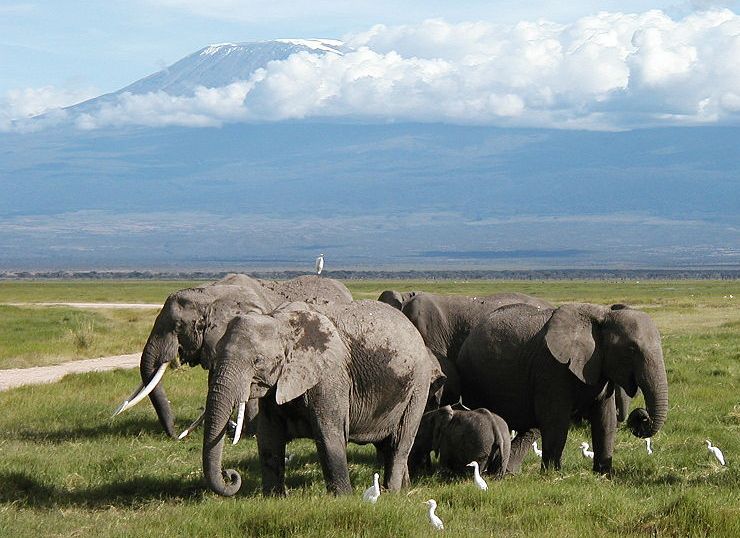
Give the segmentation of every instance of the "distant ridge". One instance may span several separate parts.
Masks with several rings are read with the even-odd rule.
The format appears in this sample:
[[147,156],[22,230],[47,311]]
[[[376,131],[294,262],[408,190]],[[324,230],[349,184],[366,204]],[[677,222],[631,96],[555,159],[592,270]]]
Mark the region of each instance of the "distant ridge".
[[[399,271],[341,270],[322,273],[328,277],[343,280],[687,280],[740,280],[740,269],[673,270],[663,269],[631,270],[606,270],[554,269],[552,270],[462,270],[422,271],[417,270]],[[33,272],[24,271],[12,272],[0,272],[0,280],[55,279],[82,279],[105,280],[127,279],[140,280],[216,280],[239,270],[229,271],[67,271]],[[287,279],[308,274],[304,271],[243,271],[256,278]]]

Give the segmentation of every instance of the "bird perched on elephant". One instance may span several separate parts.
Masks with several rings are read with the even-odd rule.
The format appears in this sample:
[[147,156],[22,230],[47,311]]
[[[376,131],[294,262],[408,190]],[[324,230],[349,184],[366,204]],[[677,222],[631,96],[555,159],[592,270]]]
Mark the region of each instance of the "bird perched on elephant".
[[428,469],[430,462],[429,454],[432,450],[438,453],[440,467],[455,474],[463,474],[471,461],[476,461],[481,472],[487,472],[501,478],[507,469],[510,452],[511,442],[508,425],[501,417],[483,408],[473,410],[463,409],[454,409],[449,405],[425,413],[422,417],[414,444],[409,457],[409,471],[413,477]]
[[557,309],[539,309],[529,305],[512,305],[503,307],[491,313],[473,329],[462,347],[457,363],[462,382],[463,398],[467,405],[487,408],[502,416],[511,427],[521,433],[538,428],[542,438],[542,467],[559,469],[573,410],[580,409],[589,418],[594,452],[593,471],[610,474],[612,467],[613,440],[617,423],[612,384],[619,384],[630,397],[640,388],[645,398],[647,410],[634,410],[628,421],[634,434],[642,438],[654,436],[665,422],[668,408],[668,387],[659,331],[648,314],[621,305],[607,306],[583,303],[565,304]]
[[336,494],[351,493],[346,451],[347,442],[373,443],[382,451],[384,458],[384,486],[391,491],[400,489],[408,477],[407,461],[432,382],[431,365],[422,339],[409,321],[397,310],[376,301],[361,301],[347,304],[308,305],[304,303],[290,303],[268,314],[252,313],[233,317],[219,342],[209,385],[204,423],[203,470],[209,488],[227,497],[238,492],[242,478],[235,469],[222,470],[221,463],[226,425],[233,410],[242,406],[251,398],[260,398],[257,439],[264,494],[285,494],[285,446],[292,438],[314,438],[328,490]]
[[[242,274],[231,274],[218,281],[200,286],[180,290],[171,294],[166,300],[155,321],[142,353],[140,368],[142,384],[118,409],[116,414],[131,407],[143,398],[149,395],[160,422],[168,435],[175,437],[174,414],[160,382],[168,365],[179,356],[181,362],[194,366],[200,363],[205,369],[210,366],[217,339],[215,335],[223,334],[227,324],[236,313],[269,312],[285,301],[286,297],[292,300],[314,300],[316,284],[305,277],[282,282],[282,288],[279,281],[261,281]],[[331,279],[321,279],[322,293],[331,293],[333,297],[341,297],[344,302],[351,302],[351,295],[344,285]],[[209,340],[203,340],[207,326],[211,336]]]

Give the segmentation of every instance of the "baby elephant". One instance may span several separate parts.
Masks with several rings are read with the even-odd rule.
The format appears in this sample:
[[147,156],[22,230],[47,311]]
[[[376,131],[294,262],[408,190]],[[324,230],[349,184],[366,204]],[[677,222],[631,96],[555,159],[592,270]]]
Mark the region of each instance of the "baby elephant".
[[408,461],[410,474],[417,477],[421,472],[430,470],[431,460],[429,455],[432,450],[438,452],[440,467],[457,474],[463,474],[470,470],[465,466],[472,461],[477,461],[481,472],[487,472],[501,478],[505,473],[510,455],[511,441],[508,425],[501,417],[483,408],[472,410],[463,409],[457,410],[448,405],[424,414],[421,421]]

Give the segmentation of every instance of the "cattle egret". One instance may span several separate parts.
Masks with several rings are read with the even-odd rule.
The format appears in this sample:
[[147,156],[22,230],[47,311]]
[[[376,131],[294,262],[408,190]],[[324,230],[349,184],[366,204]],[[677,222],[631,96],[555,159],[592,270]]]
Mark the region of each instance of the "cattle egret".
[[429,507],[428,515],[431,523],[433,527],[438,530],[444,530],[444,526],[442,521],[435,513],[437,505],[436,501],[434,499],[430,499],[424,503]]
[[723,454],[719,448],[715,446],[712,446],[711,441],[707,439],[706,441],[705,441],[707,445],[707,449],[710,453],[714,455],[718,462],[723,466],[725,465],[725,460]]
[[379,477],[378,473],[374,473],[373,480],[373,485],[368,488],[363,494],[363,500],[375,504],[380,496]]
[[317,275],[320,275],[323,269],[324,265],[324,254],[322,253],[316,258],[315,265],[315,270]]
[[652,455],[653,454],[652,445],[652,441],[650,437],[649,437],[645,439],[646,443],[646,447],[648,455]]
[[466,465],[473,468],[474,472],[473,479],[476,486],[483,491],[487,491],[488,487],[487,483],[485,481],[480,474],[479,469],[479,465],[477,461],[473,461]]
[[512,429],[511,431],[510,429],[510,439],[512,440],[516,437],[518,433],[517,431]]
[[589,448],[589,444],[585,442],[581,442],[581,449],[583,457],[586,458],[593,459],[594,457],[594,452],[587,449]]
[[533,450],[536,455],[541,458],[543,453],[541,449],[539,449],[537,445],[537,441],[535,440],[532,444]]

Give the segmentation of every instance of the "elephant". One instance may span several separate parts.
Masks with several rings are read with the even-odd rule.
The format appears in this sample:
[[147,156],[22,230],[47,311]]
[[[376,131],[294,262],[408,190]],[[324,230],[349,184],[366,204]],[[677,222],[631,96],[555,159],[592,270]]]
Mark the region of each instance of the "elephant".
[[[573,410],[578,410],[589,418],[594,452],[593,471],[611,475],[613,442],[617,422],[613,386],[618,383],[631,398],[640,389],[644,394],[647,410],[633,411],[628,422],[636,436],[649,437],[658,432],[666,420],[668,407],[668,387],[659,331],[650,317],[643,312],[620,305],[607,306],[584,303],[564,304],[556,309],[539,309],[530,305],[509,305],[491,313],[473,329],[461,349],[457,364],[461,377],[463,398],[467,405],[486,408],[498,414],[514,429],[523,433],[539,429],[542,439],[542,467],[559,469]],[[636,424],[632,418],[636,413],[642,417]],[[522,455],[512,448],[512,458]]]
[[331,303],[310,306],[305,303],[289,303],[268,314],[252,313],[233,317],[218,344],[208,392],[204,422],[203,470],[208,486],[219,495],[232,496],[240,489],[241,477],[235,469],[222,470],[221,465],[226,424],[234,408],[253,398],[260,398],[257,438],[263,493],[269,495],[285,495],[285,446],[292,438],[314,438],[328,491],[337,494],[351,493],[346,451],[347,442],[374,443],[384,454],[384,486],[391,491],[399,490],[408,480],[407,458],[423,413],[432,379],[431,363],[420,335],[401,313],[389,306],[375,301],[360,301],[347,304]]
[[392,302],[394,297],[400,299],[402,311],[418,329],[428,347],[437,358],[443,371],[447,377],[441,400],[441,405],[454,404],[460,400],[461,394],[458,368],[455,363],[459,349],[471,329],[486,313],[507,304],[518,303],[531,304],[541,308],[552,308],[551,303],[520,293],[500,293],[485,297],[470,297],[455,295],[440,295],[423,292],[399,292],[388,290],[382,293],[379,299],[384,299],[388,302]]
[[377,300],[390,305],[397,309],[402,310],[404,304],[407,302],[419,292],[414,291],[406,292],[401,292],[394,290],[385,290],[380,295]]
[[465,409],[454,409],[449,405],[425,413],[422,417],[417,435],[409,457],[409,470],[412,476],[416,476],[432,464],[428,454],[433,450],[439,454],[439,462],[441,467],[455,474],[467,473],[467,463],[477,461],[481,472],[488,472],[500,478],[506,471],[510,454],[511,442],[509,426],[501,417],[483,408],[473,410]]
[[503,306],[511,304],[528,304],[543,309],[552,308],[551,303],[520,293],[501,293],[483,297],[471,297],[455,295],[440,295],[423,292],[417,292],[403,304],[402,311],[418,329],[427,345],[435,354],[445,357],[455,364],[460,348],[474,325],[488,313]]
[[[143,350],[140,365],[142,384],[117,410],[116,415],[134,405],[148,394],[163,428],[169,436],[175,437],[174,415],[161,383],[167,365],[179,356],[180,361],[192,366],[199,364],[208,370],[218,340],[215,336],[222,335],[228,322],[236,313],[269,312],[287,299],[314,301],[317,290],[316,279],[303,277],[286,281],[263,281],[241,274],[231,274],[218,281],[200,286],[179,290],[168,297],[158,315]],[[319,294],[341,299],[344,303],[351,301],[351,295],[342,283],[327,278],[321,278]],[[208,323],[210,340],[204,342],[204,336]]]

